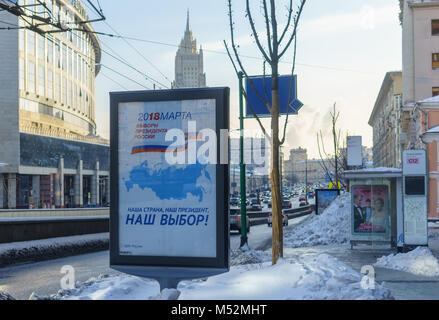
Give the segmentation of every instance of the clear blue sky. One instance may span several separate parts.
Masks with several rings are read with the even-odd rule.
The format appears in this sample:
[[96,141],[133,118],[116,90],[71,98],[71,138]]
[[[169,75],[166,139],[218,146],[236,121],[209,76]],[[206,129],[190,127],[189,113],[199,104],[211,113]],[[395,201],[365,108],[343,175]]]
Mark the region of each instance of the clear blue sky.
[[[341,113],[339,124],[343,134],[363,135],[363,144],[372,146],[372,132],[368,120],[386,71],[401,70],[401,30],[398,19],[398,0],[308,0],[302,18],[298,38],[297,67],[299,98],[305,105],[298,115],[293,117],[288,126],[287,141],[284,151],[300,146],[308,148],[311,157],[317,157],[316,133],[321,129],[328,137],[330,126],[329,112],[336,101]],[[104,50],[111,52],[110,48],[140,70],[162,83],[167,84],[174,79],[174,59],[178,44],[183,36],[186,23],[186,10],[190,10],[191,29],[197,41],[205,50],[205,69],[208,86],[227,86],[231,88],[231,108],[232,128],[238,128],[238,101],[236,76],[223,48],[222,40],[230,40],[226,1],[180,0],[145,1],[141,0],[116,1],[112,0],[99,0],[107,20],[105,24],[101,22],[93,24],[97,31],[114,33],[110,26],[123,35],[163,43],[159,44],[133,41],[129,42],[145,57],[143,57],[122,40],[101,36]],[[127,89],[140,91],[145,88],[103,67],[96,81],[96,110],[98,133],[105,137],[109,137],[109,92]],[[233,0],[237,38],[240,42],[242,55],[259,56],[250,34],[248,23],[244,15],[245,0]],[[151,82],[144,79],[140,75],[104,53],[102,63],[148,87],[152,87]],[[243,59],[250,74],[262,74],[262,59]],[[290,51],[281,65],[281,73],[288,74],[292,55]],[[277,0],[280,22],[285,20],[284,0]],[[254,17],[260,17],[260,1],[252,1],[254,5]],[[257,128],[255,121],[246,121],[247,128]],[[263,23],[257,28],[264,34]],[[121,85],[116,84],[104,76],[112,78]]]

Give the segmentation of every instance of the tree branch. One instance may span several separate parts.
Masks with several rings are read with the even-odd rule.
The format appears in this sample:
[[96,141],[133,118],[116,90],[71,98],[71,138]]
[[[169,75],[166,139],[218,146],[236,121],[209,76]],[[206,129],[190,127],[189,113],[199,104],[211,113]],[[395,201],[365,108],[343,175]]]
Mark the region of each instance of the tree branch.
[[[269,24],[269,20],[267,6],[266,0],[263,0],[263,4],[265,21],[266,26],[267,38],[268,47],[271,59],[272,57],[273,59],[273,48],[271,42],[271,37]],[[247,5],[249,1],[247,0]]]
[[278,44],[282,44],[281,43],[288,30],[290,26],[293,10],[292,5],[293,7],[293,2],[294,1],[290,0],[289,4],[288,17],[286,25],[279,40]]
[[[288,49],[292,41],[296,36],[298,24],[302,13],[303,11],[304,6],[306,2],[306,0],[301,0],[301,3],[298,10],[297,14],[294,18],[294,27],[293,32],[283,51],[279,54],[279,59],[283,56]],[[278,43],[279,45],[281,44],[279,43]]]
[[289,88],[289,97],[287,103],[287,113],[285,122],[284,127],[283,133],[283,137],[280,143],[282,145],[283,145],[286,139],[286,131],[289,117],[290,111],[290,106],[292,98],[291,94],[293,82],[294,82],[294,77],[296,58],[296,53],[297,43],[296,39],[298,39],[295,37],[294,47],[293,64],[291,74],[291,78]]
[[[249,76],[246,71],[239,57],[234,39],[233,22],[231,0],[228,0],[229,14],[229,20],[231,36],[232,46],[233,51],[236,59],[240,67],[246,78],[249,82],[252,88],[257,96],[266,106],[269,112],[271,113],[271,106],[269,102],[263,98],[256,88],[253,81]],[[231,58],[231,56],[229,53],[229,57]],[[225,40],[224,43],[226,44]]]
[[[271,60],[265,51],[259,39],[259,37],[252,17],[251,12],[249,5],[249,0],[246,0],[246,10],[248,19],[257,45],[260,51],[263,55],[266,61],[270,63],[271,63]],[[269,46],[270,54],[272,57],[272,53],[271,44]],[[270,38],[268,38],[268,43],[270,40]],[[269,34],[269,30],[268,29],[267,33]]]

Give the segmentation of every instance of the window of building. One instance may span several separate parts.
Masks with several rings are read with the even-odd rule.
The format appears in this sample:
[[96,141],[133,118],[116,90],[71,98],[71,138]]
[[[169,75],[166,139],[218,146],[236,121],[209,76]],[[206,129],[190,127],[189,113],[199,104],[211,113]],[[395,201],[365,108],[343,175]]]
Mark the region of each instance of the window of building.
[[63,45],[62,54],[62,70],[66,70],[67,68],[67,47],[64,43]]
[[45,57],[45,37],[38,35],[38,59],[44,59]]
[[28,67],[27,69],[28,73],[27,75],[28,85],[27,87],[29,92],[34,93],[35,93],[35,65],[34,63],[29,61],[28,63]]
[[50,37],[47,42],[47,62],[50,64],[54,63],[53,62],[53,44],[51,40],[50,41]]
[[74,84],[73,95],[73,99],[72,103],[73,105],[73,109],[76,110],[77,103],[76,105],[77,97],[77,86],[78,85]]
[[433,53],[432,56],[432,69],[439,69],[439,53]]
[[62,103],[66,104],[67,102],[67,80],[64,76],[63,78],[62,87]]
[[20,90],[24,90],[25,73],[24,66],[24,59],[20,58],[19,61],[19,88]]
[[44,96],[45,94],[45,69],[43,66],[39,66],[38,77],[38,93],[40,96]]
[[56,63],[57,68],[61,68],[60,46],[60,44],[59,40],[56,40],[55,47]]
[[51,99],[53,99],[53,74],[52,70],[48,69],[47,74],[47,97]]
[[78,77],[78,70],[77,66],[78,62],[78,56],[74,51],[73,55],[74,53],[73,69],[74,69],[73,71],[73,75],[76,80]]
[[27,50],[28,54],[35,55],[35,33],[31,31],[27,30]]
[[432,96],[438,96],[439,94],[439,87],[433,87],[432,90]]
[[72,106],[73,94],[72,81],[70,80],[69,79],[68,95],[68,101],[67,101],[69,106]]
[[[25,47],[24,41],[25,36],[24,33],[25,35],[24,29],[19,29],[18,33],[19,35],[19,50],[23,51],[25,50],[24,46]],[[21,21],[21,19],[18,20]]]
[[435,19],[437,20],[432,20],[432,28],[431,26],[432,30],[432,36],[439,36],[439,19]]
[[56,73],[55,78],[55,99],[57,102],[61,102],[60,101],[61,84],[60,77],[59,73]]
[[72,72],[72,63],[73,65],[72,58],[72,50],[73,49],[69,48],[68,53],[68,70],[69,74],[72,74],[73,70]]

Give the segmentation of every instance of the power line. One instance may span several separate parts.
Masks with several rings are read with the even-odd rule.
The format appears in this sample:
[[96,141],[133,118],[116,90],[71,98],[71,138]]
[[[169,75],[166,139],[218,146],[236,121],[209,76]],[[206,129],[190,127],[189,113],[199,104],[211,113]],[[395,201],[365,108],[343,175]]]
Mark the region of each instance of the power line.
[[144,73],[138,69],[133,66],[127,61],[118,54],[109,46],[105,44],[101,41],[102,45],[103,44],[111,50],[115,55],[112,54],[103,49],[101,49],[102,51],[103,52],[108,55],[114,59],[127,66],[141,75],[146,79],[149,79],[149,76]]
[[[158,68],[143,54],[134,46],[128,41],[125,39],[121,37],[122,40],[127,44],[139,55],[151,66],[162,76],[170,83],[173,82]],[[171,87],[167,85],[166,85],[155,79],[149,76],[148,79],[151,80],[156,83],[162,87],[167,88]],[[119,32],[115,29],[106,21],[103,22],[112,30],[112,31],[120,36]]]
[[101,63],[99,65],[115,73],[131,81],[148,90],[152,90],[151,89],[136,81],[129,77],[124,75],[113,69],[112,68],[105,65]]
[[104,73],[101,70],[100,74],[111,81],[118,85],[125,90],[129,91],[129,89],[124,86],[120,83],[112,78],[108,76]]

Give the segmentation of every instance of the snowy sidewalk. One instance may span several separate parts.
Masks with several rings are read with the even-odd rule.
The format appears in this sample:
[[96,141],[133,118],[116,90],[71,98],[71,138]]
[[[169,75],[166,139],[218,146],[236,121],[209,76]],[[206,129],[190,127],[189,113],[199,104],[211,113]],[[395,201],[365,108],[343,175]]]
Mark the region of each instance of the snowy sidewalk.
[[[374,266],[375,274],[375,281],[391,291],[392,296],[398,300],[439,300],[439,276],[430,277],[397,270],[390,269]],[[360,272],[363,266],[373,266],[379,258],[392,254],[396,254],[394,250],[382,248],[360,247],[351,250],[349,245],[336,245],[332,246],[318,246],[306,248],[288,248],[284,249],[284,258],[297,257],[313,256],[321,254],[327,254],[335,258],[349,266],[355,271]]]

